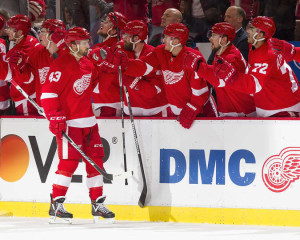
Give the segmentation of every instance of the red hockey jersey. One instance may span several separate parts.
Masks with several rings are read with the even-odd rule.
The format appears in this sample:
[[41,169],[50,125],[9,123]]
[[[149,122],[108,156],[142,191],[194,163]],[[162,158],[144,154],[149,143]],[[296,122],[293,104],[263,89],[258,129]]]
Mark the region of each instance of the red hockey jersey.
[[[131,78],[132,84],[129,84],[127,87],[133,115],[136,116],[152,116],[158,114],[167,108],[168,104],[163,86],[162,76],[160,70],[154,70],[146,76],[134,78],[135,79]],[[155,48],[155,47],[145,44],[140,54],[139,58],[143,58]],[[127,115],[129,115],[128,104],[125,97],[125,105],[124,110]]]
[[[10,50],[8,52],[5,58],[9,58],[12,53],[16,51],[22,51],[26,54],[28,55],[30,51],[31,51],[36,47],[40,45],[39,41],[35,38],[31,36],[27,35],[25,38],[21,40],[21,42],[16,45]],[[25,82],[19,71],[14,71],[13,74],[13,78],[27,94],[33,98],[35,98],[35,82],[33,74],[29,79],[28,78]],[[11,86],[10,93],[11,99],[15,102],[16,106],[20,104],[26,98],[13,86]]]
[[[94,109],[96,109],[104,106],[107,107],[113,108],[119,110],[121,109],[120,95],[119,78],[118,74],[114,74],[116,75],[112,78],[110,77],[105,77],[105,74],[100,74],[99,77],[99,85],[96,86],[93,92],[93,101]],[[96,45],[100,48],[106,45],[106,46],[111,47],[115,46],[117,43],[117,38],[111,38],[106,41]],[[128,57],[132,58],[134,57],[134,53],[124,50],[123,43],[124,42],[120,42],[120,45],[122,49],[128,56]]]
[[[23,78],[25,82],[29,80],[33,73],[33,75],[35,80],[36,100],[36,101],[40,107],[41,105],[40,100],[42,89],[42,87],[46,80],[47,75],[49,71],[51,62],[53,61],[53,57],[45,47],[41,45],[38,45],[30,52],[28,57],[26,66],[22,71],[22,78]],[[59,49],[57,52],[58,55],[62,55],[68,52],[68,50],[63,49]]]
[[11,79],[11,72],[9,66],[9,64],[5,61],[6,53],[6,47],[5,42],[4,40],[0,38],[0,110],[5,110],[9,108],[10,104],[9,87],[7,81]]
[[[233,89],[229,86],[225,86],[225,84],[223,80],[216,77],[213,70],[213,66],[204,64],[204,72],[201,72],[202,68],[199,68],[198,75],[201,76],[209,82],[214,86],[216,92],[219,114],[221,117],[228,116],[234,117],[245,116],[255,116],[255,108],[253,96],[241,92]],[[234,66],[239,73],[245,73],[246,67],[246,62],[238,49],[234,45],[230,45],[220,56],[222,57]]]
[[262,117],[266,117],[271,116],[279,112],[289,111],[296,112],[300,112],[300,93],[298,83],[294,73],[288,64],[282,57],[282,55],[275,55],[270,47],[268,42],[265,42],[262,46],[256,49],[250,49],[248,60],[248,70],[246,74],[239,73],[239,79],[231,85],[236,89],[249,94],[253,94],[256,108],[257,116]]
[[179,115],[183,107],[189,102],[198,107],[202,109],[202,105],[207,102],[209,95],[209,90],[206,81],[200,78],[195,72],[190,69],[185,69],[183,64],[185,53],[189,51],[199,55],[203,57],[200,52],[185,46],[175,58],[169,51],[164,50],[165,45],[161,45],[153,49],[153,51],[142,59],[132,60],[129,61],[128,67],[124,73],[126,75],[137,77],[149,74],[154,69],[160,69],[162,72],[164,87],[169,105],[172,111],[175,115]]
[[66,116],[68,126],[82,128],[95,126],[96,122],[96,119],[93,113],[91,102],[92,98],[93,80],[96,73],[93,64],[86,57],[82,57],[78,62],[70,53],[67,53],[54,60],[50,66],[46,81],[42,89],[41,102],[47,116],[47,117],[51,116],[60,111]]

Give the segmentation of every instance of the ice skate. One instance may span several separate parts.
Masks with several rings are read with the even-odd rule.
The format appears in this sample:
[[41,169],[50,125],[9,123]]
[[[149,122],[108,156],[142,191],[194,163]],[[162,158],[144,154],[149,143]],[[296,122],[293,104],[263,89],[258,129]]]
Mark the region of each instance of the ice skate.
[[73,214],[67,212],[63,204],[65,200],[65,197],[58,197],[54,200],[53,201],[52,194],[50,194],[51,199],[51,203],[49,213],[50,217],[49,222],[50,224],[55,223],[65,223],[72,224]]
[[[109,210],[105,204],[104,203],[106,196],[101,196],[96,199],[97,200],[92,201],[92,214],[94,219],[94,223],[99,223],[100,221],[104,223],[114,223],[115,221],[115,214]],[[104,221],[99,219],[101,218],[100,217],[104,219]]]

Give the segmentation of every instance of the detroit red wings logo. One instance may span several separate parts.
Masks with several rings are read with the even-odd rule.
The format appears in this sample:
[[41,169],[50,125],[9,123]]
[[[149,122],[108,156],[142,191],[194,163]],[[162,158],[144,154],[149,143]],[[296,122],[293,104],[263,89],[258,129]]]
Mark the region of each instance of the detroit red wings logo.
[[183,69],[182,71],[177,73],[167,70],[163,70],[162,72],[163,74],[165,83],[168,85],[174,84],[180,81],[182,78],[184,74],[184,73]]
[[80,95],[87,89],[90,84],[91,76],[91,74],[85,74],[87,75],[83,75],[80,79],[76,80],[73,86],[74,91],[79,95]]
[[289,187],[291,183],[299,179],[300,175],[300,147],[290,147],[282,150],[279,155],[275,155],[268,158],[265,162],[262,169],[262,179],[265,184],[271,191],[276,192],[280,192],[284,191]]
[[46,77],[48,73],[50,68],[49,67],[45,67],[41,69],[38,69],[40,81],[41,84],[44,84],[46,80]]

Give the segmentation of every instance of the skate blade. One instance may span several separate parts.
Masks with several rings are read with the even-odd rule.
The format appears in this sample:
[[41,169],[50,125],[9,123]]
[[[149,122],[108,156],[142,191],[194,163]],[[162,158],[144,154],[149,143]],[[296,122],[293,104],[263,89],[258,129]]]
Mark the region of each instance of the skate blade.
[[115,218],[103,218],[98,216],[94,216],[93,219],[94,224],[114,224],[115,222]]
[[52,216],[50,216],[49,223],[50,224],[72,224],[72,218],[60,218]]

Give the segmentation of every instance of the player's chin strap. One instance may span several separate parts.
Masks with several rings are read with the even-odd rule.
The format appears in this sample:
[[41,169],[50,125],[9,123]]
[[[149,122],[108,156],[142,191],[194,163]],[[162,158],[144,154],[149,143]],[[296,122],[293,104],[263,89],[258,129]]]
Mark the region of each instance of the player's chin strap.
[[253,37],[254,43],[252,45],[254,46],[258,43],[256,42],[263,41],[266,39],[264,38],[258,39],[254,38],[257,36],[259,32],[257,32],[253,35],[252,39]]
[[217,53],[217,55],[221,55],[223,51],[224,47],[228,46],[231,42],[229,40],[226,45],[222,45],[221,42],[222,38],[219,38],[219,42],[220,48]]
[[141,42],[141,39],[140,39],[137,41],[136,42],[132,41],[132,38],[130,38],[130,43],[134,44],[133,45],[133,50],[134,50],[137,43]]
[[171,39],[170,43],[171,47],[170,51],[172,54],[172,50],[173,51],[175,47],[177,47],[181,45],[181,43],[177,44],[178,45],[173,45],[173,41]]
[[47,33],[46,38],[48,41],[48,43],[46,47],[47,51],[50,47],[50,43],[51,45],[52,41],[53,40],[49,39],[49,33]]
[[74,51],[69,45],[68,47],[73,54],[79,58],[84,57],[78,53],[79,51],[79,44],[76,43],[76,45],[77,51]]
[[114,29],[112,28],[111,28],[107,31],[107,35],[108,35],[105,39],[105,41],[109,39],[109,38],[116,37],[117,37],[117,34],[111,35],[108,33]]
[[25,35],[21,35],[19,38],[15,37],[16,32],[13,33],[13,38],[17,41],[25,37],[23,36]]

